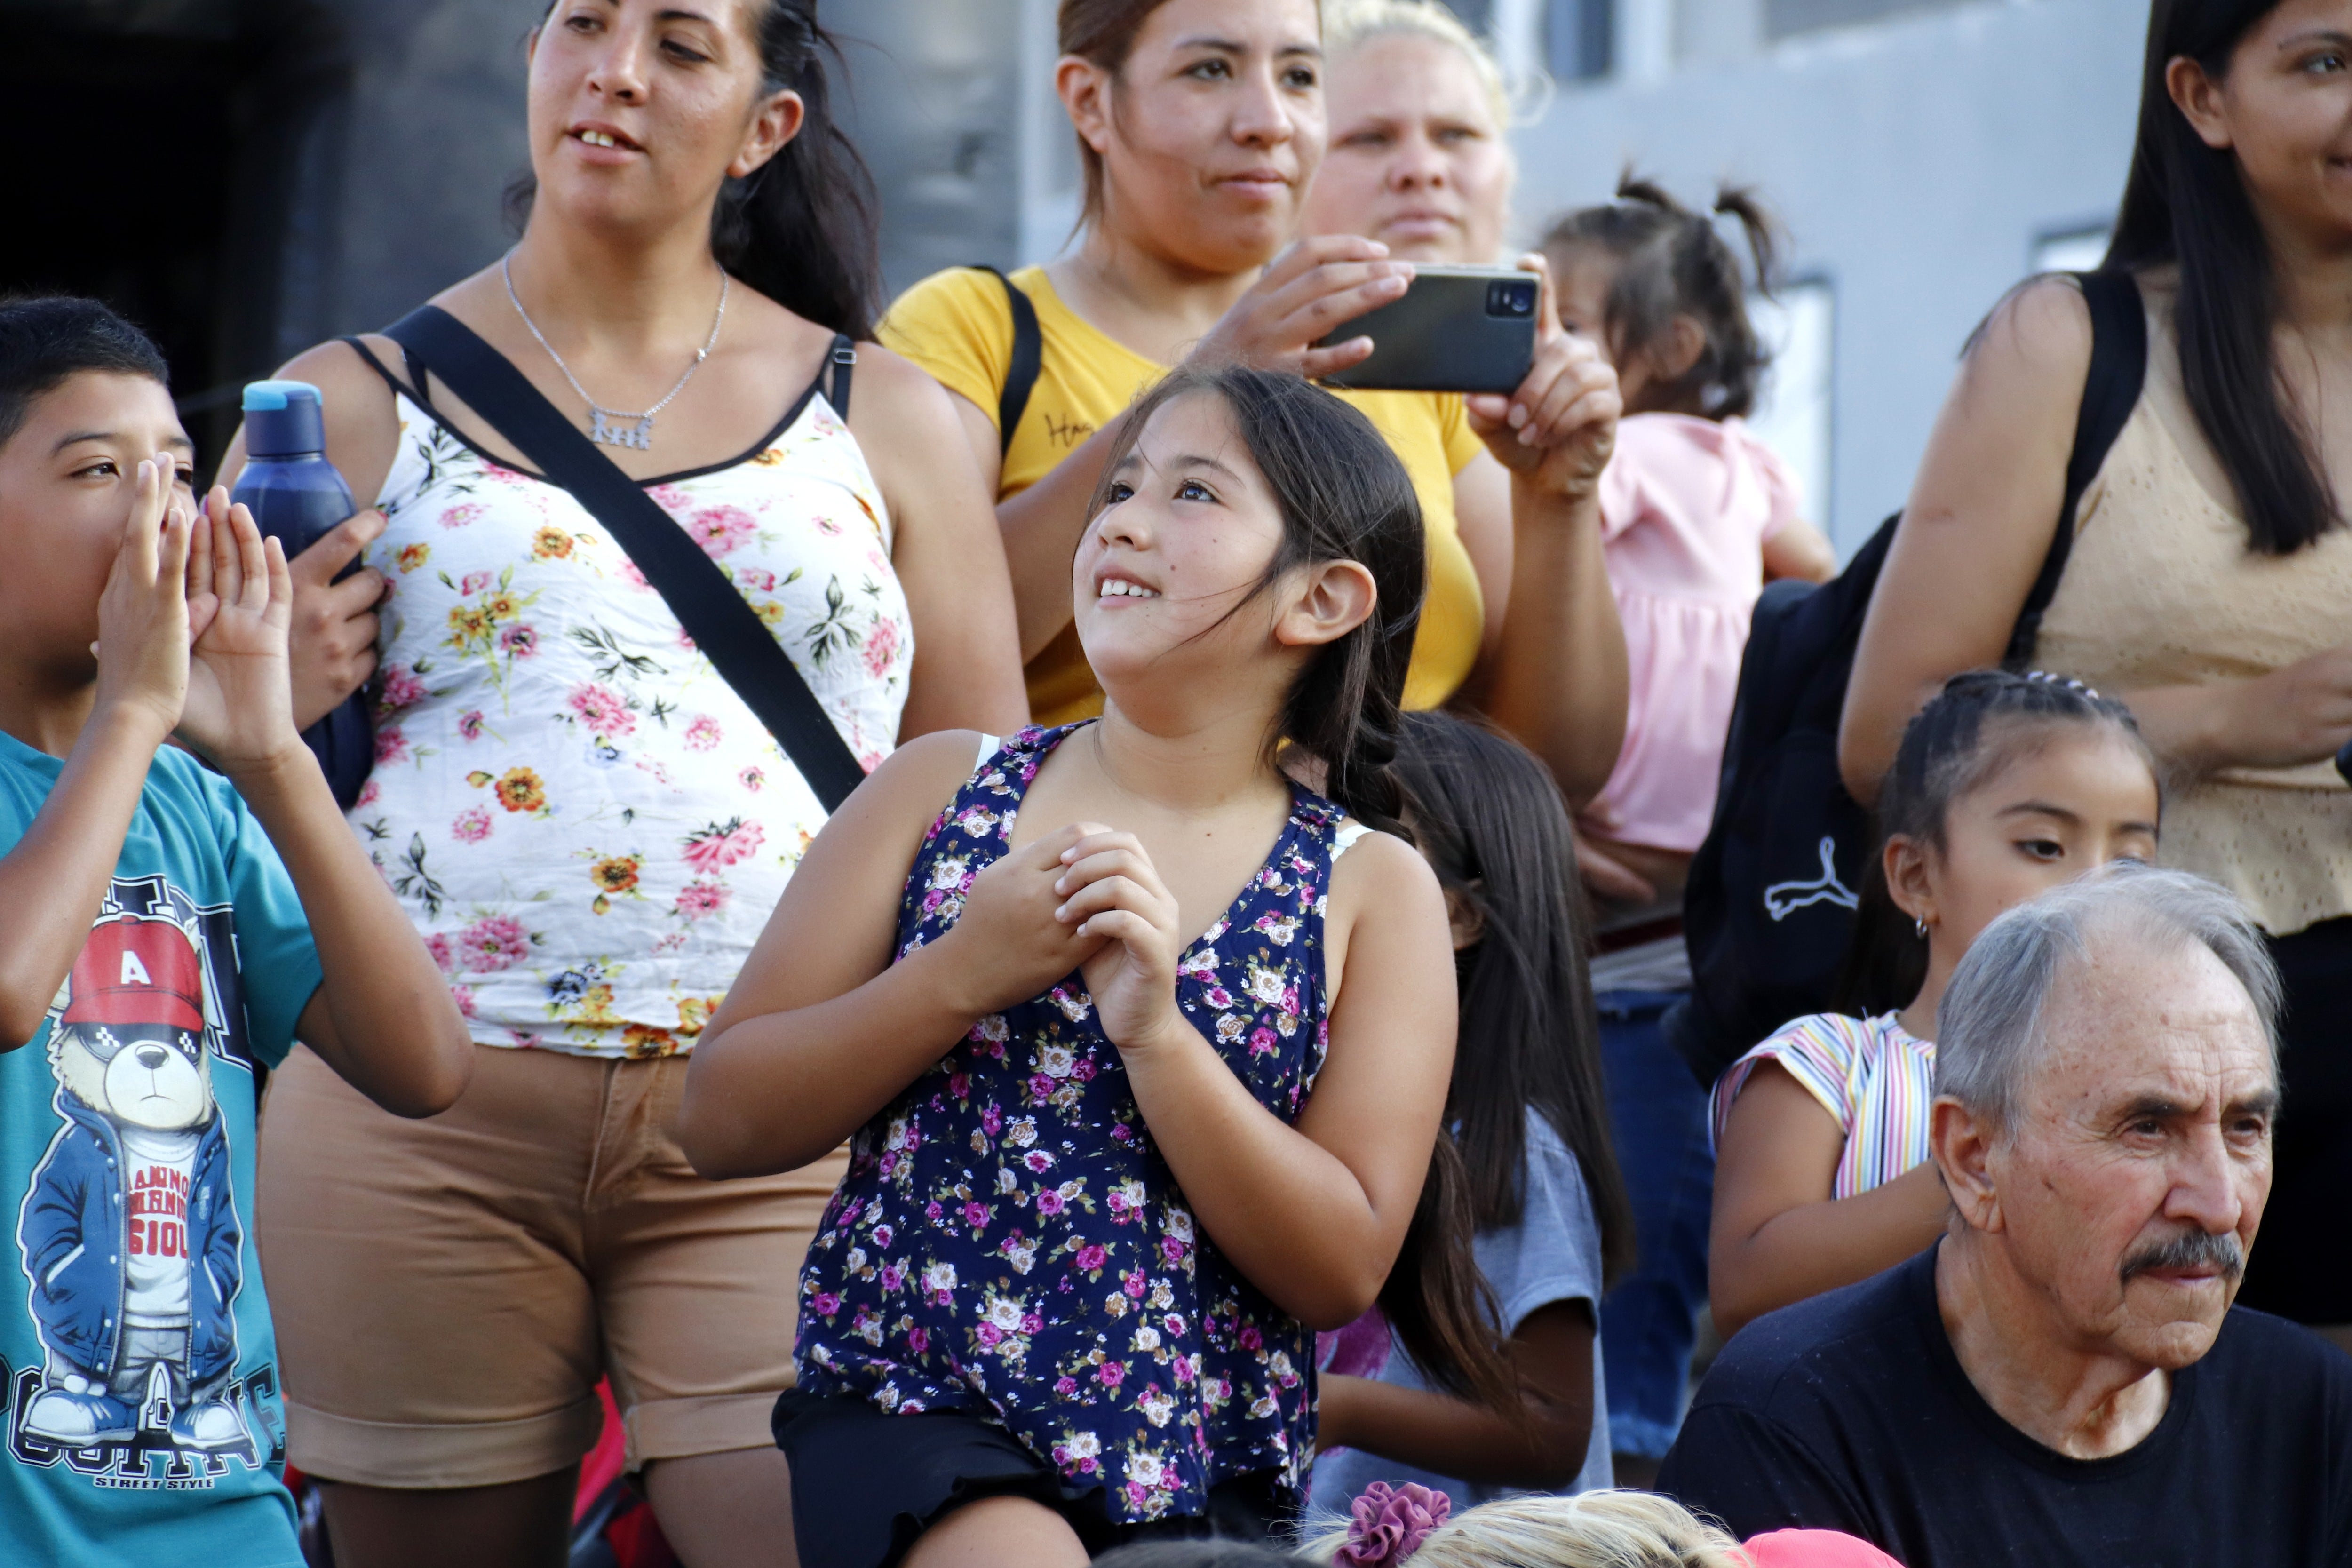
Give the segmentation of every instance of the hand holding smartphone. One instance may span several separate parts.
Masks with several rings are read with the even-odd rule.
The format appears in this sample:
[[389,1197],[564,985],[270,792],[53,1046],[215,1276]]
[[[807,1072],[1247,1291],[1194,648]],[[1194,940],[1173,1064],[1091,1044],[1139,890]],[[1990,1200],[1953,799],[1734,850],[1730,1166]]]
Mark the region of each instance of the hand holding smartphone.
[[1315,345],[1324,349],[1364,336],[1373,342],[1370,356],[1324,378],[1332,386],[1363,390],[1508,394],[1518,389],[1534,365],[1540,305],[1540,280],[1528,271],[1510,267],[1418,264],[1403,296],[1341,324]]

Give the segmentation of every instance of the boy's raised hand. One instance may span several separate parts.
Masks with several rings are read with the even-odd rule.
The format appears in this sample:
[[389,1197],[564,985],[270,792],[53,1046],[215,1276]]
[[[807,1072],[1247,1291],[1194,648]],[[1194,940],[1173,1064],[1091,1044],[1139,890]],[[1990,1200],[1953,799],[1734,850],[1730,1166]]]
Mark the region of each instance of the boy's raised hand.
[[209,534],[214,608],[194,647],[179,733],[191,745],[227,773],[271,764],[303,750],[292,716],[287,635],[292,614],[292,582],[280,543],[262,536],[246,506],[230,504],[226,489],[215,487],[206,497],[201,527]]
[[136,497],[100,604],[100,637],[93,649],[98,658],[97,711],[132,711],[152,719],[159,742],[180,722],[189,684],[191,637],[186,580],[194,521],[174,490],[175,459],[166,453],[138,464]]

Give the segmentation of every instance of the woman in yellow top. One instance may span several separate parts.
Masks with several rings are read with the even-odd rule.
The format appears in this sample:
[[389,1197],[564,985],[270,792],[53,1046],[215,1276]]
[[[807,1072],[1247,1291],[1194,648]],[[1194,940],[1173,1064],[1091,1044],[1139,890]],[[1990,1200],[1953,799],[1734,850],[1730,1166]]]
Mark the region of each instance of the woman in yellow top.
[[[1083,244],[1061,260],[1012,275],[1038,317],[1044,354],[1033,393],[1008,442],[996,426],[1014,342],[1011,302],[997,279],[970,268],[939,273],[902,295],[880,328],[883,342],[932,373],[952,394],[982,471],[993,478],[1014,584],[1033,710],[1039,722],[1063,722],[1097,711],[1101,699],[1070,628],[1068,565],[1103,459],[1135,395],[1185,358],[1246,363],[1326,376],[1369,354],[1369,338],[1312,348],[1337,326],[1402,293],[1412,270],[1379,243],[1347,235],[1307,239],[1282,254],[1326,146],[1318,9],[1314,0],[1062,0],[1056,86],[1077,132],[1087,187]],[[1474,701],[1543,756],[1573,799],[1586,799],[1606,782],[1622,742],[1628,683],[1622,638],[1601,554],[1593,487],[1612,447],[1619,405],[1613,374],[1588,345],[1560,331],[1547,302],[1534,368],[1510,397],[1344,393],[1384,434],[1413,479],[1430,538],[1430,589],[1407,686],[1408,706]]]

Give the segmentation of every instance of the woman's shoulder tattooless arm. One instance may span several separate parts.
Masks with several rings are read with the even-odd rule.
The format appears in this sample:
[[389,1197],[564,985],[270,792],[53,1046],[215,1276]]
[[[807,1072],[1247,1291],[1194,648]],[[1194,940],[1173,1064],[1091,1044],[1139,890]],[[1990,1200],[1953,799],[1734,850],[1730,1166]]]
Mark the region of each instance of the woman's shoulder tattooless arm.
[[1870,803],[1910,716],[1944,679],[1963,669],[1998,663],[2052,541],[2091,354],[2088,307],[2073,285],[2053,279],[2021,288],[1992,313],[1975,340],[1940,413],[1872,602],[1855,658],[1842,724],[1839,759],[1849,790]]
[[989,490],[973,459],[953,396],[913,364],[872,344],[861,352],[861,396],[852,399],[851,426],[883,491],[893,524],[892,560],[913,620],[914,660],[901,725],[902,739],[962,724],[1007,734],[1028,721],[1011,580]]

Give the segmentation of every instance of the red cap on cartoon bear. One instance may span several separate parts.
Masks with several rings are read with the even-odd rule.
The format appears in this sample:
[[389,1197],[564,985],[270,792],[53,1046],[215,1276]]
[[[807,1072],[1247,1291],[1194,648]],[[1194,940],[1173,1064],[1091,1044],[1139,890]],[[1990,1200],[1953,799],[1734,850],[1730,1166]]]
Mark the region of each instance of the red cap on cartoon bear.
[[171,921],[127,917],[94,927],[70,973],[68,1003],[60,1019],[62,1025],[161,1026],[199,1033],[205,1028],[201,968],[194,948],[183,930]]

